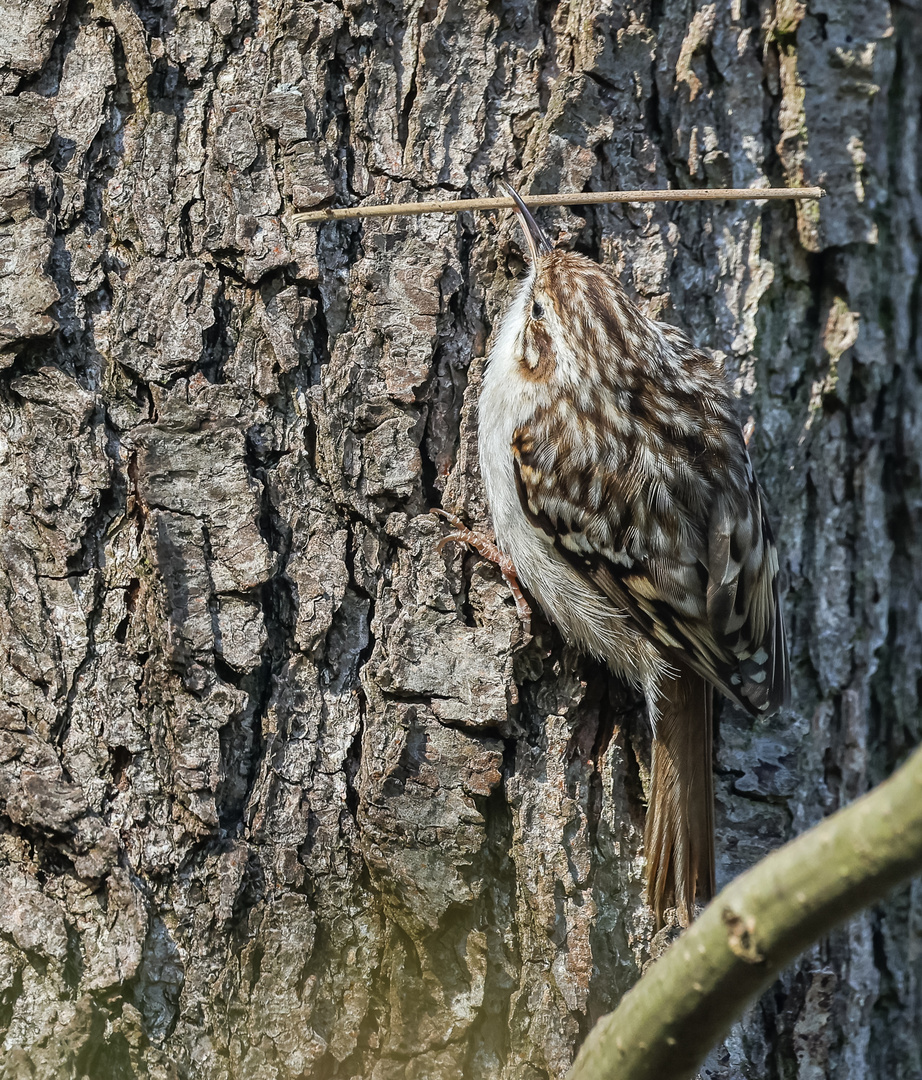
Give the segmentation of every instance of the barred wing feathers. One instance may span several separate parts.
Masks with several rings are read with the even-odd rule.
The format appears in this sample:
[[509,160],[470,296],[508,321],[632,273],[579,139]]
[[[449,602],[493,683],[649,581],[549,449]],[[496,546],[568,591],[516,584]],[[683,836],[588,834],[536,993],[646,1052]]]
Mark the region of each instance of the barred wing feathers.
[[690,440],[685,433],[659,446],[592,428],[575,445],[553,426],[560,410],[541,412],[514,433],[512,448],[520,504],[533,527],[543,532],[562,556],[659,644],[667,658],[682,660],[754,715],[768,712],[789,699],[789,673],[782,614],[778,594],[778,559],[761,497],[738,424],[712,418],[709,427]]

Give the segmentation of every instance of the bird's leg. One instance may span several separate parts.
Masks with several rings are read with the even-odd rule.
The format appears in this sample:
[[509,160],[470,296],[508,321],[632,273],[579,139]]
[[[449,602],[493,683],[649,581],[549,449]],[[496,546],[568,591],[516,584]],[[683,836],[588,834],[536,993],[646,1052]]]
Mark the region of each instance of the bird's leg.
[[451,542],[466,544],[484,558],[498,567],[514,598],[517,612],[526,632],[530,633],[531,610],[518,582],[516,571],[513,563],[509,556],[503,553],[494,542],[484,535],[476,532],[465,526],[461,519],[452,513],[440,509],[436,509],[431,512],[442,516],[453,527],[453,531],[442,538],[437,545],[437,551],[441,553],[445,545]]

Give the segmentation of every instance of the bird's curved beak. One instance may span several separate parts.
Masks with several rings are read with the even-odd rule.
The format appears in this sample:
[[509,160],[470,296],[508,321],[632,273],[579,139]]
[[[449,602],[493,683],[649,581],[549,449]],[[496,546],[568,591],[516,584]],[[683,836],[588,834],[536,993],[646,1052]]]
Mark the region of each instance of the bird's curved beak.
[[535,220],[520,196],[507,182],[501,181],[501,186],[514,201],[516,211],[522,222],[532,261],[537,263],[539,256],[550,254],[552,247],[547,237]]

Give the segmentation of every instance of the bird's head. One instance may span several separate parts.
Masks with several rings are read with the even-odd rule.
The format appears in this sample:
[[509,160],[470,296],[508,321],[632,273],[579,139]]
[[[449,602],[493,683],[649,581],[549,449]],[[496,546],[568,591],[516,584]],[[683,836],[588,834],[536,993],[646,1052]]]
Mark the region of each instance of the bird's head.
[[517,313],[520,359],[526,371],[536,378],[545,379],[555,372],[566,380],[577,382],[588,376],[594,380],[599,376],[599,362],[623,356],[629,335],[638,328],[638,314],[628,303],[620,283],[603,268],[581,254],[554,248],[520,196],[507,184],[503,184],[507,194],[512,198],[527,241],[530,265]]

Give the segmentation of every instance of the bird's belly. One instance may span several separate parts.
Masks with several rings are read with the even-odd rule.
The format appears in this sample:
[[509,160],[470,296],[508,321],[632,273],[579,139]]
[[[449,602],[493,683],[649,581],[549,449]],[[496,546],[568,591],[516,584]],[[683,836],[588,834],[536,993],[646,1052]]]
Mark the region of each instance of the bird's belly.
[[619,608],[589,581],[582,577],[554,547],[551,540],[532,526],[520,512],[501,524],[497,521],[497,539],[500,547],[511,557],[521,582],[561,631],[564,637],[585,652],[605,662],[614,672],[650,694],[659,683],[666,665],[659,651],[635,626],[625,610]]
[[536,404],[528,399],[527,389],[509,379],[501,380],[496,369],[489,372],[481,397],[479,448],[481,469],[499,548],[511,557],[519,579],[569,641],[606,663],[614,672],[643,690],[650,702],[656,701],[660,680],[669,668],[658,649],[644,636],[627,615],[561,556],[548,536],[530,523],[522,508],[516,484],[511,446],[516,428],[530,419]]

